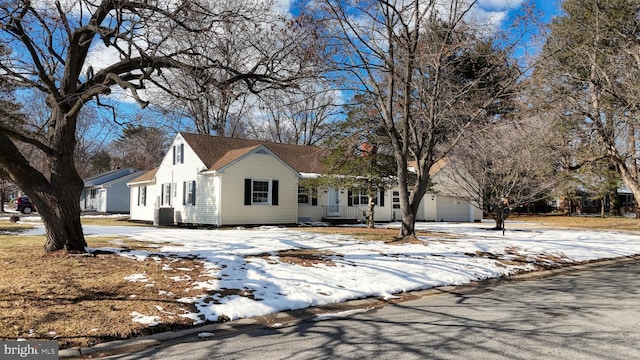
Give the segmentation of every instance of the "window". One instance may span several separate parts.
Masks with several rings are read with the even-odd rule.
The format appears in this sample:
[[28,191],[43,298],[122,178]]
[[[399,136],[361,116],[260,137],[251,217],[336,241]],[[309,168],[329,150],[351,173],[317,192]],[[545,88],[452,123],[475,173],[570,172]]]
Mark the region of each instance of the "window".
[[245,179],[245,184],[244,205],[278,205],[278,180],[263,180]]
[[90,192],[90,199],[95,199],[96,197],[96,189],[91,189]]
[[400,209],[400,195],[399,191],[393,191],[392,194],[393,195],[392,202],[393,203],[392,205],[393,209]]
[[[366,189],[354,189],[349,191],[349,195],[348,204],[350,206],[368,206],[369,199],[367,193]],[[380,189],[377,196],[374,200],[376,206],[384,206],[384,189]]]
[[177,164],[184,163],[184,144],[181,144],[177,146],[173,146],[173,165]]
[[161,192],[162,192],[161,197],[161,205],[171,205],[171,183],[167,183],[162,185]]
[[298,186],[298,204],[302,204],[317,205],[317,189],[310,189],[303,186]]
[[183,204],[186,205],[195,205],[196,203],[196,182],[194,181],[188,181],[183,183]]
[[258,180],[252,182],[252,204],[269,204],[269,181],[256,181]]
[[145,186],[140,186],[142,187],[138,187],[138,206],[146,206],[146,195],[147,187]]
[[361,205],[368,205],[369,199],[368,201],[368,196],[365,189],[354,189],[351,196],[352,196],[352,203],[354,206]]
[[177,198],[177,195],[178,187],[177,183],[174,182],[173,185],[173,198]]

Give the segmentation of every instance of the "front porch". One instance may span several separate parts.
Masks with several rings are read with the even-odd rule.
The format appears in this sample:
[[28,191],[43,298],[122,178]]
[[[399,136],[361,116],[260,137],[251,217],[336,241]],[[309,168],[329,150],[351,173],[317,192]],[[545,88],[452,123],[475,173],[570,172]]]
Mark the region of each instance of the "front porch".
[[323,206],[322,221],[329,223],[333,225],[342,224],[355,224],[359,223],[365,219],[366,215],[366,211],[354,206]]

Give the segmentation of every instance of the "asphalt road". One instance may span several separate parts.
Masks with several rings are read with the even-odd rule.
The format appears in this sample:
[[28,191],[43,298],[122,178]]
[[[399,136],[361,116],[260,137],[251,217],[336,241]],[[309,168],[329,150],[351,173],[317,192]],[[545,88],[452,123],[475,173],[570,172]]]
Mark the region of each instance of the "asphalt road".
[[212,338],[148,349],[138,353],[111,357],[115,359],[626,359],[640,359],[640,263],[636,262],[568,273],[539,280],[530,280],[463,290],[392,305],[339,319],[303,322],[277,328],[258,329],[213,334]]

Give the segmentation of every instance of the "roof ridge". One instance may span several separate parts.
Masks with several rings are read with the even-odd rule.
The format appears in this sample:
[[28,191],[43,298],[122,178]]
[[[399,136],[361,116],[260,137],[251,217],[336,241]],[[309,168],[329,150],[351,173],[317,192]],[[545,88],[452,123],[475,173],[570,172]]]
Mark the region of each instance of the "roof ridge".
[[291,143],[286,143],[278,142],[270,140],[264,140],[254,139],[240,138],[224,136],[211,135],[186,132],[180,132],[180,134],[184,135],[208,137],[213,138],[223,139],[224,141],[228,140],[235,141],[256,142],[264,145],[268,144],[272,144],[278,146],[286,146],[299,147],[319,149],[326,149],[320,146],[312,145],[297,144]]
[[259,146],[263,146],[298,172],[319,173],[323,170],[321,160],[324,157],[320,153],[328,150],[326,149],[314,146],[280,143],[250,139],[212,136],[212,135],[188,133],[179,133],[196,153],[200,159],[210,170],[214,170],[218,168],[234,161],[248,151],[238,151],[242,149],[249,150],[254,149]]

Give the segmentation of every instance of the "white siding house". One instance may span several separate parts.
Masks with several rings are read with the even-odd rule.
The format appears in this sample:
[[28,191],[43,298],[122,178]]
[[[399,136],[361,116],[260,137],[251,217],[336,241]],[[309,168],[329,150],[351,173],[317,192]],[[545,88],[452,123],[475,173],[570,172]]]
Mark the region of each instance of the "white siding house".
[[127,184],[130,188],[130,212],[132,220],[147,221],[154,221],[154,210],[157,205],[153,196],[151,198],[148,196],[150,192],[155,192],[155,176],[157,168],[147,172],[136,178]]
[[138,177],[145,172],[130,168],[125,169],[118,169],[92,176],[84,180],[84,188],[81,194],[80,207],[82,211],[92,211],[118,213],[130,213],[130,192],[127,183],[133,179]]
[[460,185],[455,182],[451,172],[455,163],[447,159],[442,159],[434,164],[430,171],[431,181],[433,185],[431,189],[423,198],[420,205],[416,219],[420,221],[472,222],[477,222],[482,220],[483,215],[482,210],[473,205],[468,199],[461,196],[464,192]]
[[[246,224],[295,224],[298,220],[298,188],[299,172],[273,151],[289,152],[294,156],[303,149],[314,149],[309,147],[278,144],[265,145],[258,141],[212,137],[203,135],[181,133],[176,136],[167,154],[154,172],[130,182],[132,207],[131,220],[157,221],[160,213],[172,213],[173,222],[187,224],[202,224],[220,226]],[[141,202],[139,194],[144,194],[145,199]]]
[[[157,224],[173,223],[221,226],[233,225],[294,224],[298,222],[344,220],[360,221],[364,219],[368,198],[357,189],[339,188],[307,189],[301,186],[301,180],[308,177],[315,177],[322,172],[322,160],[326,154],[326,150],[314,147],[210,136],[185,133],[179,133],[173,141],[167,154],[157,168],[129,182],[131,198],[131,220],[152,221]],[[421,216],[417,220],[438,221],[469,221],[480,220],[463,199],[433,193],[426,196],[421,207]],[[398,191],[394,189],[379,190],[375,212],[375,221],[400,220]]]

